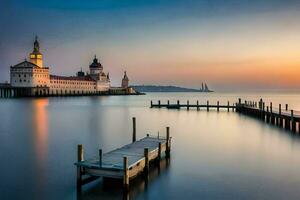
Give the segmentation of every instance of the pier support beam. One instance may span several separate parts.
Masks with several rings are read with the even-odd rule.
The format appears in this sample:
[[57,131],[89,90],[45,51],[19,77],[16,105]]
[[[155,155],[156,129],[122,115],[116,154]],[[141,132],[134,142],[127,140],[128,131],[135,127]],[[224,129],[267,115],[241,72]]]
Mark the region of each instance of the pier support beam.
[[189,110],[189,100],[187,100],[187,110]]
[[149,171],[149,149],[148,148],[144,148],[145,165],[144,170],[145,175],[147,175]]
[[228,108],[227,106],[227,112],[231,111],[230,110],[229,105],[230,107],[230,102],[228,100],[227,104]]
[[290,130],[290,120],[286,117],[284,121],[285,121],[285,128],[286,130]]
[[159,142],[158,151],[158,159],[159,163],[161,159],[161,154],[162,146],[161,142]]
[[129,191],[129,179],[128,164],[128,159],[127,157],[123,157],[123,167],[124,171],[123,180],[123,187],[125,191]]
[[292,125],[291,129],[293,133],[294,132],[295,134],[296,130],[296,123],[294,117],[294,113],[292,109],[291,111],[291,127]]
[[166,141],[167,139],[166,144],[166,149],[165,153],[167,158],[171,157],[170,156],[171,145],[170,144],[170,127],[166,127]]
[[133,126],[133,131],[132,138],[132,142],[135,142],[136,140],[136,118],[134,117],[132,118]]
[[99,167],[102,167],[102,149],[99,149]]
[[[77,190],[81,191],[79,190],[81,190],[82,180],[82,168],[79,166],[77,166]],[[77,161],[80,162],[84,160],[84,154],[83,145],[81,144],[80,143],[77,147]]]
[[151,104],[150,106],[152,109],[153,105],[153,101],[151,99]]
[[219,113],[219,101],[217,101],[217,110]]
[[197,99],[197,112],[199,109],[199,101]]
[[209,101],[207,101],[207,112],[209,112]]

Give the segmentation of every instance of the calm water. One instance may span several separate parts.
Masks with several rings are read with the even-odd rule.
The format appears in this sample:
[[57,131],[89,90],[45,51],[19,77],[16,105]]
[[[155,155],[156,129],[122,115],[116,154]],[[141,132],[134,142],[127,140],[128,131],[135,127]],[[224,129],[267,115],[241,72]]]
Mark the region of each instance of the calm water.
[[272,100],[274,105],[280,103],[289,103],[291,108],[300,110],[300,94],[242,94],[214,93],[210,94],[178,93],[165,94],[154,93],[143,96],[85,97],[33,99],[0,99],[0,156],[1,160],[0,171],[0,199],[122,199],[122,192],[116,182],[100,180],[84,186],[82,194],[76,195],[76,169],[73,164],[76,160],[76,147],[80,142],[85,146],[85,158],[96,156],[100,147],[106,152],[130,142],[132,129],[131,124],[131,117],[137,117],[137,137],[140,138],[148,134],[165,134],[165,126],[170,126],[173,139],[170,164],[162,163],[163,167],[160,172],[154,168],[151,173],[148,185],[141,179],[135,180],[130,195],[131,199],[254,199],[300,199],[300,137],[294,136],[288,132],[265,124],[255,119],[232,112],[226,112],[186,110],[149,109],[150,100],[177,100],[194,102],[198,99],[204,103],[207,99],[211,102],[219,101],[225,103],[229,100],[236,103],[238,97],[250,100],[258,100],[262,96],[267,102]]

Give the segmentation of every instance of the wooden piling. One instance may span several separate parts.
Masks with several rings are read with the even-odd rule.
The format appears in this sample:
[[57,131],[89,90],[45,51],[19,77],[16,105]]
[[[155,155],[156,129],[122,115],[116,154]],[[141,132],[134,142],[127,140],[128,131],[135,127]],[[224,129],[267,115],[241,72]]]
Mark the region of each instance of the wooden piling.
[[102,167],[102,149],[99,149],[99,166]]
[[288,108],[288,104],[286,104],[285,107],[286,107],[285,109],[287,112]]
[[132,118],[133,126],[133,131],[132,138],[132,142],[135,142],[136,140],[136,118],[134,117]]
[[269,106],[267,106],[266,120],[267,123],[269,123],[270,121],[269,115],[270,117],[269,110]]
[[281,111],[282,113],[281,108],[281,104],[279,104],[279,115],[277,120],[277,124],[278,126],[282,126],[282,118]]
[[181,101],[177,100],[177,105],[180,106],[180,102]]
[[219,101],[217,101],[217,110],[219,113]]
[[148,174],[149,170],[149,149],[148,148],[144,148],[144,152],[145,162],[144,173]]
[[165,150],[166,157],[170,157],[170,127],[166,127],[166,141],[167,139],[166,144],[166,152]]
[[161,106],[161,102],[162,101],[158,100],[158,105],[159,109]]
[[199,109],[199,101],[197,99],[197,112]]
[[207,110],[209,113],[209,101],[207,101]]
[[167,103],[168,107],[170,105],[170,101],[168,99]]
[[129,180],[128,165],[128,159],[127,157],[123,157],[123,165],[124,171],[123,184],[124,190],[128,191],[129,189]]
[[153,105],[153,101],[151,100],[150,106],[152,109]]
[[189,110],[189,100],[187,100],[187,110]]
[[228,113],[230,110],[229,105],[230,107],[230,102],[228,100],[227,105],[228,107],[227,108]]
[[292,109],[291,111],[291,123],[292,127],[291,128],[293,132],[296,132],[296,123],[294,117],[294,113]]
[[[77,161],[80,162],[84,160],[84,153],[83,146],[84,145],[80,144],[77,147]],[[77,166],[77,189],[80,190],[81,190],[82,180],[82,171],[81,167]]]
[[162,159],[161,158],[161,154],[162,146],[161,142],[159,142],[158,151],[158,160]]

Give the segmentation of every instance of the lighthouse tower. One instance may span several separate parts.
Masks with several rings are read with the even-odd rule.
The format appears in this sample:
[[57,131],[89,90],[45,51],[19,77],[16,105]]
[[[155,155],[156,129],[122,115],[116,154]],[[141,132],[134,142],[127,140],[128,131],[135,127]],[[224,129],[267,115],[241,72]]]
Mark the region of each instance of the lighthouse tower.
[[30,62],[36,65],[41,68],[43,68],[43,56],[40,52],[40,49],[38,39],[36,35],[34,43],[34,47],[32,53],[30,53]]

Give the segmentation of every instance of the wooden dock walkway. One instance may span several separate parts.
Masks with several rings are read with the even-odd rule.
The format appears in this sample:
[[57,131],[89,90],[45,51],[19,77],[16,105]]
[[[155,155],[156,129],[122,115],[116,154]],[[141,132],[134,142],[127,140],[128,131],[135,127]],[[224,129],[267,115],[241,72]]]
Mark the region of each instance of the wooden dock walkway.
[[274,107],[271,102],[267,107],[264,102],[261,98],[258,102],[256,101],[246,101],[242,102],[241,99],[238,99],[237,103],[230,104],[228,100],[227,105],[220,105],[218,100],[215,104],[209,104],[209,101],[206,102],[206,104],[199,104],[199,101],[196,101],[196,104],[190,104],[189,100],[184,104],[180,104],[179,100],[173,105],[168,99],[167,103],[161,103],[160,99],[155,105],[152,100],[149,107],[153,108],[157,108],[178,109],[185,108],[188,110],[191,108],[196,108],[199,112],[200,108],[206,108],[203,110],[209,111],[212,107],[218,111],[221,109],[225,109],[229,112],[230,110],[250,116],[258,118],[265,122],[291,131],[294,133],[300,133],[300,111],[297,111],[288,109],[288,104],[285,104],[285,108],[283,110],[281,104],[278,105],[278,107]]
[[166,104],[162,104],[160,100],[159,99],[157,104],[152,103],[154,102],[152,100],[150,106],[152,108],[159,108],[178,109],[185,108],[188,110],[191,108],[195,108],[198,110],[200,110],[200,108],[204,108],[208,111],[211,109],[209,108],[214,108],[218,111],[221,109],[227,109],[228,113],[229,112],[231,108],[233,112],[234,111],[236,107],[236,104],[233,104],[231,106],[229,100],[226,105],[220,105],[219,101],[216,102],[216,104],[209,104],[209,101],[206,102],[206,104],[199,104],[199,101],[196,102],[196,104],[190,104],[189,100],[187,100],[186,104],[180,104],[180,103],[179,99],[175,104],[170,103],[169,99]]
[[118,179],[123,179],[123,185],[125,189],[129,189],[129,180],[134,178],[143,172],[147,174],[149,170],[149,166],[150,162],[155,161],[160,161],[160,160],[164,154],[167,159],[170,155],[171,140],[170,136],[169,127],[166,128],[166,137],[156,136],[147,136],[137,141],[135,140],[136,136],[135,130],[135,118],[133,118],[133,126],[134,124],[132,143],[131,143],[119,148],[103,154],[101,148],[99,151],[99,155],[95,158],[84,160],[83,149],[83,145],[78,145],[78,160],[75,164],[77,167],[77,187],[80,191],[82,185],[94,180],[99,177],[111,178]]

